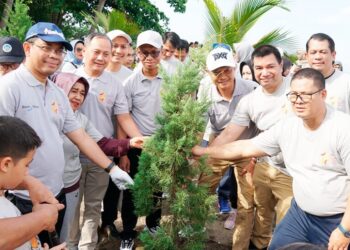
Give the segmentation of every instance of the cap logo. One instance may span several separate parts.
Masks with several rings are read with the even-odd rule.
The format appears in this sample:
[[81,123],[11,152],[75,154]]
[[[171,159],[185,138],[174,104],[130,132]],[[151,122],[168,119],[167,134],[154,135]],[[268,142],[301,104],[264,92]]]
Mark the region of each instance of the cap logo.
[[57,35],[61,37],[63,39],[65,39],[63,33],[61,33],[57,31],[48,29],[49,28],[45,28],[44,33],[44,34],[53,35]]
[[2,46],[2,50],[7,53],[8,53],[12,51],[12,46],[10,44],[6,43]]
[[227,59],[227,54],[229,53],[223,52],[219,52],[221,53],[217,53],[213,54],[214,60],[215,61],[219,59]]

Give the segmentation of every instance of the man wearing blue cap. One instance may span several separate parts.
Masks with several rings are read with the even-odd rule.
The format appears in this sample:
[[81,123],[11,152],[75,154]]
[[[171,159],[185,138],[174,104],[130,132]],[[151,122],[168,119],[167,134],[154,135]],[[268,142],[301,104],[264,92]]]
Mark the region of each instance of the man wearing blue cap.
[[[16,70],[4,76],[0,88],[0,115],[8,115],[17,117],[25,121],[36,131],[43,142],[42,146],[38,151],[29,167],[29,174],[37,178],[46,185],[56,198],[55,202],[65,203],[65,196],[62,191],[63,185],[64,158],[61,135],[64,134],[75,143],[80,150],[97,165],[104,169],[108,172],[118,188],[125,189],[127,184],[133,183],[128,174],[117,167],[110,159],[106,157],[95,142],[88,136],[75,119],[67,98],[63,92],[47,78],[56,71],[62,63],[66,50],[72,50],[70,43],[66,41],[62,32],[55,24],[42,22],[34,25],[28,31],[23,45],[27,61]],[[13,201],[23,214],[31,211],[33,203],[38,202],[30,199],[26,191],[14,191],[13,196]],[[50,238],[47,232],[42,232],[39,236],[42,242],[50,242]],[[60,232],[64,212],[61,212],[56,227],[56,231]],[[51,203],[54,201],[45,199],[38,201]]]

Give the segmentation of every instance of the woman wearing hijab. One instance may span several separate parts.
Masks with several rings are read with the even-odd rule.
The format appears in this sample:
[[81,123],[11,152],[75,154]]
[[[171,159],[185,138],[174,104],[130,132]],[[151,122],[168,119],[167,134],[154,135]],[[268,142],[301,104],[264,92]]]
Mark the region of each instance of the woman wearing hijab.
[[74,72],[81,64],[82,66],[83,54],[84,42],[81,40],[75,39],[77,40],[73,40],[70,42],[73,48],[73,50],[72,51],[68,51],[64,61],[64,63],[61,70],[63,72]]

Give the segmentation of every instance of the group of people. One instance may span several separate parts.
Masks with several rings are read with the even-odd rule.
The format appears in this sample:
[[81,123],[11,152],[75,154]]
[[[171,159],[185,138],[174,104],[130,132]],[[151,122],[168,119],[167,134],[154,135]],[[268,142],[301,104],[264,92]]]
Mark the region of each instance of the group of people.
[[[157,130],[156,115],[162,112],[161,99],[162,78],[160,67],[171,77],[183,64],[191,63],[189,43],[174,32],[166,32],[163,36],[152,30],[143,31],[137,37],[135,50],[138,61],[128,58],[133,53],[131,36],[120,30],[113,30],[105,34],[92,32],[82,40],[67,41],[62,32],[55,24],[40,22],[28,29],[23,45],[15,38],[0,38],[0,69],[3,75],[0,80],[0,249],[38,249],[41,245],[46,249],[95,249],[100,237],[120,235],[122,250],[133,249],[137,235],[135,228],[137,221],[132,194],[129,188],[138,170],[138,161],[144,141]],[[334,40],[326,34],[320,33],[311,36],[306,45],[306,56],[309,67],[285,74],[283,56],[278,49],[268,44],[255,48],[244,42],[232,46],[216,42],[206,59],[206,68],[197,95],[198,100],[209,100],[211,104],[206,115],[207,125],[200,145],[193,148],[193,156],[209,155],[208,161],[213,173],[199,175],[198,184],[208,185],[212,193],[218,193],[220,212],[230,212],[232,207],[237,209],[228,216],[225,227],[233,230],[233,249],[282,249],[290,244],[310,243],[323,249],[347,249],[350,241],[350,206],[348,207],[350,152],[350,136],[346,129],[350,124],[350,76],[332,67],[336,56]],[[154,235],[159,229],[162,211],[155,208],[146,218],[145,230]],[[118,232],[115,226],[119,199],[121,203],[122,232]]]

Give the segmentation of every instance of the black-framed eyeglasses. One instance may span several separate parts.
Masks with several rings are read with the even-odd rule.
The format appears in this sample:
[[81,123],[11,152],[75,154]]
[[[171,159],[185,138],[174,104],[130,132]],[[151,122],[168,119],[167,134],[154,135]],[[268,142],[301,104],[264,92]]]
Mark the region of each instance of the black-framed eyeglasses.
[[160,50],[156,50],[150,51],[139,50],[138,53],[140,55],[141,59],[142,60],[146,59],[149,55],[153,58],[155,59],[159,57],[160,53]]
[[43,45],[38,45],[33,42],[34,43],[30,43],[33,45],[37,47],[43,51],[48,54],[51,54],[53,51],[56,55],[60,56],[64,56],[67,52],[65,48],[55,49],[49,46]]
[[294,92],[290,92],[287,94],[286,95],[289,101],[293,103],[295,103],[299,97],[300,99],[303,103],[307,103],[311,101],[312,100],[312,96],[317,93],[321,92],[324,89],[320,89],[312,93],[301,93],[301,94]]

